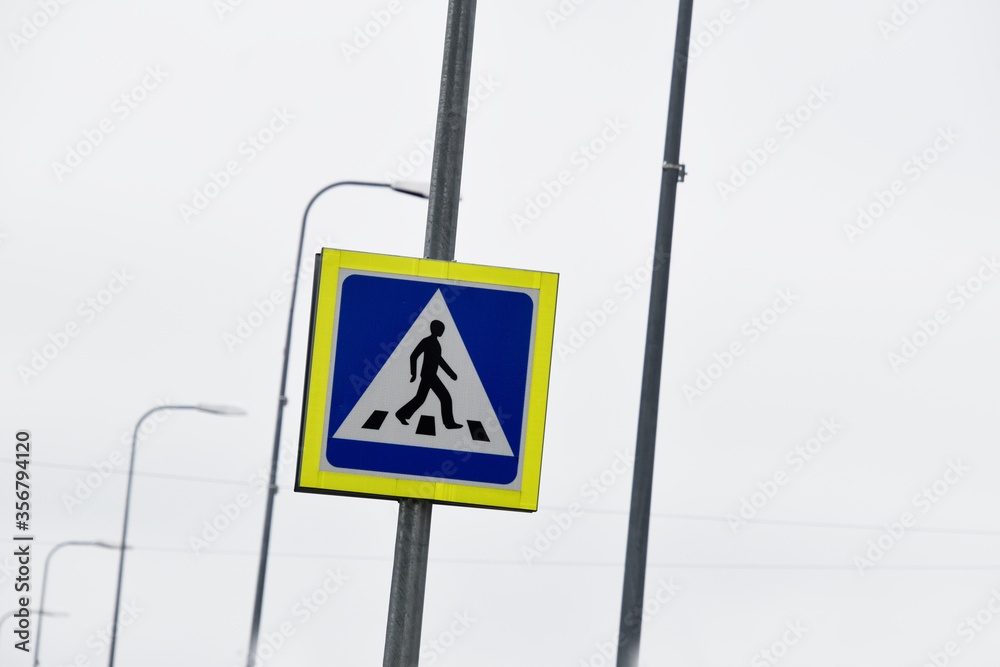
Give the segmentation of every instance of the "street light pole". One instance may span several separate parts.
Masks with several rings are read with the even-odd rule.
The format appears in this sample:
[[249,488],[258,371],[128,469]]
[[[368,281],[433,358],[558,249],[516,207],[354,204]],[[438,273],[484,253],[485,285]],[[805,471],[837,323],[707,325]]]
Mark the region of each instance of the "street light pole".
[[133,475],[133,470],[137,444],[137,439],[141,426],[145,420],[157,411],[172,409],[177,410],[193,410],[211,414],[226,415],[243,415],[247,413],[241,408],[223,405],[198,404],[196,405],[165,405],[154,407],[140,417],[134,431],[128,471],[126,497],[121,542],[119,546],[120,554],[116,596],[109,652],[109,667],[113,667],[115,656],[123,577],[123,573]]
[[254,667],[260,628],[274,500],[277,489],[276,480],[280,449],[284,407],[288,402],[286,393],[294,312],[304,247],[306,227],[309,213],[314,203],[326,192],[341,186],[351,186],[388,188],[402,193],[421,198],[428,198],[427,185],[417,182],[407,182],[387,183],[363,181],[339,181],[322,188],[310,200],[304,212],[300,228],[299,241],[286,333],[281,380],[278,401],[276,423],[270,469],[262,539],[247,661],[247,667]]
[[38,663],[40,650],[40,640],[42,631],[43,617],[46,613],[44,609],[47,586],[47,580],[50,562],[55,553],[63,547],[74,546],[92,546],[111,549],[116,549],[116,546],[104,542],[94,541],[64,541],[54,546],[50,551],[46,557],[43,573],[39,604],[39,618],[36,631],[36,636],[35,640],[36,646],[33,659],[33,667],[38,667]]
[[633,481],[629,517],[616,665],[620,667],[637,667],[639,658],[652,486],[669,275],[677,185],[685,173],[679,157],[683,110],[693,6],[693,0],[679,0],[671,84],[668,104],[667,125],[654,255],[639,409],[636,450],[633,466]]

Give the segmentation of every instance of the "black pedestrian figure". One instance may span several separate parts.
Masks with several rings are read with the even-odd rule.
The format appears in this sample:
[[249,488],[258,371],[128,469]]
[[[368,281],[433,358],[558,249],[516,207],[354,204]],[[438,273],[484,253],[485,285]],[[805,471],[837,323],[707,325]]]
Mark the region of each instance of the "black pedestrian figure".
[[454,382],[458,377],[442,357],[441,346],[438,340],[445,330],[445,326],[440,320],[435,320],[430,323],[430,335],[421,340],[410,355],[411,382],[415,382],[417,358],[423,353],[423,360],[420,372],[420,382],[415,396],[394,414],[401,423],[407,426],[407,422],[425,401],[429,392],[433,391],[441,403],[442,420],[445,427],[451,429],[463,428],[454,420],[452,399],[445,385],[437,375],[439,366]]

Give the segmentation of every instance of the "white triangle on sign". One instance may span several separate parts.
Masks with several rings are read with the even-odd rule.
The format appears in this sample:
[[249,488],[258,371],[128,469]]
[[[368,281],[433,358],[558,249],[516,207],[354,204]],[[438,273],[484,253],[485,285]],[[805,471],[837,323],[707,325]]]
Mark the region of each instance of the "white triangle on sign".
[[[332,437],[370,442],[509,456],[514,455],[440,290],[438,289]],[[436,319],[444,324],[444,331],[438,340],[441,347],[441,357],[458,377],[454,382],[441,367],[436,374],[452,398],[454,418],[461,428],[447,429],[443,423],[440,401],[432,390],[405,426],[394,414],[416,395],[421,381],[420,372],[425,359],[423,353],[417,358],[416,379],[410,382],[410,357],[417,345],[431,334],[430,323]],[[428,435],[416,433],[421,416],[433,418],[435,435]],[[376,412],[387,413],[376,429],[370,421]],[[482,428],[474,438],[469,421],[477,422]]]

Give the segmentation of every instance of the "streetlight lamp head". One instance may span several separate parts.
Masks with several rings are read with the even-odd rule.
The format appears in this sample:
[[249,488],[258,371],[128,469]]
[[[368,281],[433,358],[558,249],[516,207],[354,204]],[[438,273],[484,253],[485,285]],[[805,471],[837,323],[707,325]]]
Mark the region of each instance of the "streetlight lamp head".
[[390,183],[389,187],[397,191],[423,198],[428,200],[430,192],[430,183],[423,181],[409,181],[401,180]]
[[216,414],[237,416],[240,415],[247,415],[246,411],[242,407],[217,404],[204,404],[200,403],[195,406],[200,411]]

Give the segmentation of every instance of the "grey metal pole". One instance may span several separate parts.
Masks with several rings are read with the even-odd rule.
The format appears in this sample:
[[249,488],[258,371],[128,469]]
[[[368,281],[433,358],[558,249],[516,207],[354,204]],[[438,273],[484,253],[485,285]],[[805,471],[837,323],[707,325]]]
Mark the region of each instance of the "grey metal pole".
[[677,22],[660,198],[655,244],[643,372],[642,376],[636,448],[627,541],[617,660],[617,667],[637,667],[639,656],[653,473],[667,296],[677,184],[684,174],[683,168],[679,163],[680,144],[693,0],[680,0]]
[[[449,0],[439,101],[424,252],[424,258],[448,261],[454,261],[468,103],[476,4],[476,0]],[[432,511],[432,501],[420,499],[404,499],[400,502],[384,652],[383,667],[417,667],[418,663]]]
[[271,460],[263,530],[250,637],[247,661],[247,667],[254,667],[260,628],[274,501],[277,491],[276,478],[279,459],[284,408],[287,403],[286,390],[287,383],[294,312],[304,246],[306,226],[310,210],[319,197],[328,191],[340,186],[351,186],[388,188],[421,198],[427,198],[423,193],[386,183],[362,181],[339,181],[322,188],[312,197],[304,211],[301,224],[293,285],[286,329],[282,371],[278,402],[276,423]]
[[415,667],[418,661],[430,533],[432,503],[426,500],[404,499],[399,501],[399,509],[390,598],[383,663],[383,667]]
[[55,553],[64,547],[71,546],[97,546],[95,547],[114,549],[118,547],[103,542],[95,541],[65,541],[55,545],[46,556],[43,572],[42,582],[39,601],[39,617],[36,629],[35,644],[35,648],[32,666],[37,667],[39,658],[40,648],[40,640],[42,632],[43,618],[48,613],[44,611],[48,576],[50,562]]
[[128,471],[126,497],[123,522],[121,542],[119,546],[120,554],[116,595],[109,651],[109,667],[113,667],[116,651],[116,643],[119,620],[124,562],[125,557],[130,501],[133,479],[134,463],[137,446],[137,438],[143,422],[154,413],[161,410],[194,410],[214,414],[245,414],[241,409],[224,406],[190,405],[162,405],[151,409],[140,417],[134,431]]
[[425,258],[450,261],[454,258],[470,84],[476,0],[449,0],[439,101],[424,252]]

